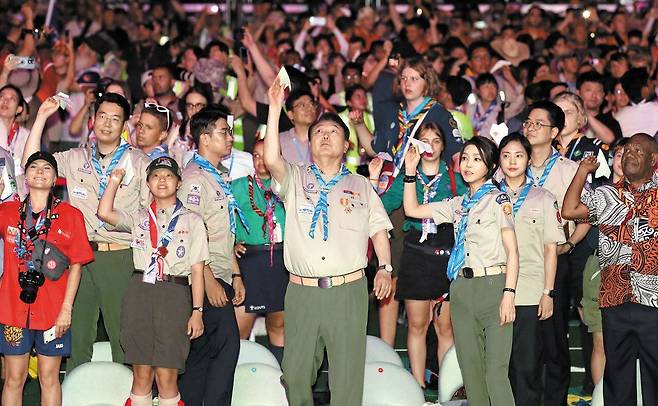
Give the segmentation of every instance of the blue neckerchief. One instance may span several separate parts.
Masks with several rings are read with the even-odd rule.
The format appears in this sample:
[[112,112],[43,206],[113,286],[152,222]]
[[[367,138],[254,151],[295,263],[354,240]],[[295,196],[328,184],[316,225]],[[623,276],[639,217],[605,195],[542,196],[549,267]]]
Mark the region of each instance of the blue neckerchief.
[[[440,163],[438,174],[430,181],[428,177],[422,172],[421,168],[418,168],[417,173],[417,178],[423,187],[423,204],[428,204],[432,198],[436,195],[442,174],[441,170],[442,166]],[[432,218],[422,219],[422,233],[419,242],[424,242],[427,238],[428,234],[432,233],[436,233],[436,226]]]
[[205,158],[196,153],[191,160],[198,165],[205,171],[212,175],[228,199],[228,205],[230,228],[231,233],[235,235],[236,224],[235,221],[235,213],[237,213],[239,218],[245,229],[249,234],[249,227],[248,223],[236,201],[229,184],[225,182],[218,170]]
[[[526,199],[528,194],[530,190],[534,185],[533,184],[532,179],[526,176],[526,180],[525,184],[522,189],[519,196],[513,205],[513,213],[515,217],[522,205]],[[504,181],[500,185],[500,190],[505,193],[507,193],[508,187]]]
[[431,98],[432,97],[426,96],[419,106],[417,106],[411,113],[407,113],[407,109],[403,109],[402,112],[403,118],[405,123],[407,122],[418,114],[419,114],[426,105],[430,102]]
[[309,236],[314,240],[314,232],[320,215],[322,215],[323,225],[323,239],[325,242],[328,238],[328,228],[329,224],[328,213],[328,193],[343,177],[351,173],[342,163],[339,173],[327,183],[322,177],[320,171],[314,163],[310,167],[316,179],[320,186],[319,197],[318,201],[314,209],[312,220],[309,232]]
[[167,156],[168,156],[168,149],[167,145],[163,144],[156,147],[148,153],[145,154],[152,160],[154,160],[160,157]]
[[546,180],[557,160],[561,156],[558,151],[554,150],[553,154],[549,158],[549,160],[538,182],[534,182],[534,176],[532,172],[530,165],[526,172],[527,176],[531,179],[534,185],[537,186],[543,187]]
[[484,196],[492,190],[496,190],[496,186],[490,181],[482,185],[470,198],[468,193],[464,195],[461,207],[462,211],[462,216],[456,233],[455,242],[449,261],[447,271],[448,278],[451,280],[455,280],[459,272],[462,268],[465,262],[465,251],[464,247],[465,239],[465,234],[468,221],[468,216],[470,209],[474,207],[481,199]]
[[[399,170],[402,166],[403,162],[403,158],[406,147],[406,145],[409,141],[409,132],[411,129],[410,127],[405,133],[403,142],[400,148],[396,153],[394,159],[394,166]],[[402,109],[402,116],[405,124],[412,119],[422,111],[425,107],[432,99],[431,97],[425,97],[419,106],[418,106],[409,114],[406,109]]]
[[[150,262],[148,266],[146,274],[150,274],[158,271],[158,259],[160,255],[165,256],[158,248],[162,247],[166,249],[169,243],[174,237],[173,233],[179,219],[183,206],[180,200],[176,199],[175,207],[171,218],[165,232],[163,233],[158,242],[156,247],[154,247],[151,255]],[[148,207],[148,213],[149,223],[154,222],[157,230],[157,223],[156,216],[151,207]],[[164,269],[161,269],[162,273],[164,273]]]
[[110,162],[105,171],[103,172],[98,158],[97,157],[97,147],[96,143],[91,143],[91,158],[92,164],[99,179],[99,186],[98,195],[99,201],[102,196],[107,186],[108,177],[118,164],[129,146],[129,145],[126,141],[122,139],[119,146],[114,153]]

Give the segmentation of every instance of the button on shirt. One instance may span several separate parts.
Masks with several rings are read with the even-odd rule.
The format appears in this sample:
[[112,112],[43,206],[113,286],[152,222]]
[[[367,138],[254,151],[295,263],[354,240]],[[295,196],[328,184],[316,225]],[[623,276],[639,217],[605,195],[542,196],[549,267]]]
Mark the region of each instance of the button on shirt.
[[[368,243],[369,237],[382,230],[392,230],[392,225],[380,199],[366,178],[360,175],[346,175],[328,192],[328,216],[329,220],[327,241],[323,241],[323,223],[321,217],[317,222],[314,239],[308,236],[315,206],[319,198],[320,186],[309,166],[302,166],[287,164],[287,175],[281,184],[273,180],[273,189],[283,201],[286,211],[286,234],[284,242],[284,260],[286,268],[294,274],[306,277],[321,277],[342,275],[366,267]],[[329,178],[324,179],[329,182]]]
[[[559,244],[565,241],[564,233],[556,199],[549,191],[541,187],[532,187],[514,218],[515,228],[519,254],[519,262],[520,268],[516,290],[515,305],[537,305],[543,292],[545,279],[544,256],[544,245],[555,243]],[[516,193],[508,187],[508,194],[513,204],[518,200],[521,188]]]
[[[494,190],[483,196],[479,202],[469,210],[465,236],[465,260],[464,267],[481,268],[507,264],[507,255],[504,249],[501,232],[503,228],[514,228],[514,221],[512,217],[512,207],[507,196],[501,192]],[[432,218],[436,224],[453,223],[455,235],[456,235],[463,214],[462,207],[463,195],[448,200],[429,204],[432,211]]]
[[[178,193],[178,197],[185,207],[201,216],[207,230],[209,257],[207,265],[211,268],[215,278],[220,278],[231,285],[234,237],[230,230],[230,226],[228,206],[228,199],[212,175],[203,170],[191,160],[182,173],[182,185]],[[235,222],[240,221],[236,213]]]
[[[164,258],[164,274],[176,276],[189,276],[193,265],[206,262],[209,258],[208,243],[205,233],[205,227],[201,216],[183,207],[174,230],[172,239],[167,246],[167,254]],[[120,210],[121,219],[115,227],[116,231],[121,231],[131,233],[132,239],[131,245],[133,254],[133,261],[136,269],[146,271],[150,263],[153,249],[150,238],[148,210],[143,208],[136,212],[128,212]],[[172,216],[175,205],[168,208],[155,210],[158,235],[158,243],[166,229]]]
[[658,308],[658,260],[655,255],[658,250],[658,175],[654,174],[652,180],[635,190],[624,180],[612,185],[605,185],[587,193],[580,200],[589,208],[590,222],[600,228],[598,252],[601,270],[601,282],[599,305],[603,308],[617,306],[624,303],[630,302]]
[[[75,148],[62,152],[54,153],[60,176],[66,178],[70,203],[83,213],[89,241],[113,243],[129,245],[131,241],[130,234],[113,230],[108,224],[101,226],[101,222],[97,216],[97,210],[99,203],[98,193],[100,180],[91,161],[91,152],[89,148]],[[116,167],[124,167],[126,160],[130,161],[134,175],[128,184],[121,184],[116,194],[115,207],[126,212],[136,212],[139,208],[149,205],[150,193],[146,180],[146,169],[150,162],[149,158],[139,150],[129,147]],[[104,172],[112,160],[113,154],[109,154],[103,158],[98,159]]]

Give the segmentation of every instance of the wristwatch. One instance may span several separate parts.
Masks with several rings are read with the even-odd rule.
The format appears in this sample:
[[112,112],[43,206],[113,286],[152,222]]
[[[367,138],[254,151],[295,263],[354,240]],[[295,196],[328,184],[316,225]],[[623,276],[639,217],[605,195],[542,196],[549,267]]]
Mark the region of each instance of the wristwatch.
[[200,311],[198,312],[203,313],[204,309],[202,306],[196,306],[191,309],[194,311]]
[[392,265],[390,264],[382,264],[377,267],[377,271],[384,270],[390,274],[392,273],[393,269]]
[[543,294],[551,298],[553,298],[555,297],[557,292],[556,291],[555,289],[550,290],[548,289],[543,289]]
[[573,251],[575,247],[575,244],[572,242],[567,240],[563,245],[569,245],[570,248],[567,254],[571,254]]

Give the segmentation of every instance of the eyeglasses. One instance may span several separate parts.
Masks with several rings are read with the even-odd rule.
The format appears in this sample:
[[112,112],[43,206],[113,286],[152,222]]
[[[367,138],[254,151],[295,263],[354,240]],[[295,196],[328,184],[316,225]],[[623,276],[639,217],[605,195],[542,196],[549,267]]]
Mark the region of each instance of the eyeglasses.
[[554,127],[553,125],[545,124],[542,123],[529,120],[527,120],[522,123],[522,127],[525,129],[533,130],[537,130],[542,127],[546,127],[550,128]]
[[166,115],[167,121],[167,125],[166,129],[169,130],[170,124],[170,111],[167,107],[159,105],[155,103],[145,103],[144,106],[146,108],[151,108],[161,113],[165,113]]
[[222,129],[219,129],[215,132],[219,135],[225,137],[234,135],[231,127],[226,127]]
[[194,110],[199,110],[205,108],[207,104],[205,103],[186,103],[185,105],[187,109]]
[[300,102],[292,105],[293,109],[301,108],[303,109],[308,107],[314,109],[316,108],[318,104],[314,101],[309,101],[311,102]]

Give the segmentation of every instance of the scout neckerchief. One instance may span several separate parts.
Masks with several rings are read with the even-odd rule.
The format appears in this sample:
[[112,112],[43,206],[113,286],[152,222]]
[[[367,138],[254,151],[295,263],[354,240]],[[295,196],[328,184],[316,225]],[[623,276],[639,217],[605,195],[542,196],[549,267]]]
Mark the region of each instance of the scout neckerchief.
[[419,106],[417,106],[409,115],[401,102],[398,114],[398,120],[399,126],[398,143],[393,149],[394,158],[393,162],[396,169],[401,168],[404,161],[403,157],[406,149],[406,144],[411,136],[410,132],[421,117],[425,117],[426,113],[436,104],[436,101],[429,97],[425,97]]
[[160,157],[167,156],[168,156],[168,147],[166,144],[162,144],[157,146],[152,150],[148,153],[145,154],[152,160],[154,160]]
[[545,183],[547,178],[556,162],[561,155],[557,150],[553,150],[553,154],[549,158],[548,162],[541,176],[540,177],[539,181],[535,182],[533,172],[532,174],[531,166],[528,166],[526,173],[527,176],[532,179],[533,185],[543,187],[544,183]]
[[320,186],[319,198],[317,203],[315,206],[309,233],[309,235],[313,240],[316,226],[320,215],[322,215],[323,225],[323,239],[325,242],[328,238],[328,226],[329,222],[328,215],[328,194],[333,187],[345,176],[351,173],[342,163],[340,169],[337,175],[327,183],[323,179],[320,171],[314,163],[310,167],[316,179]]
[[97,155],[97,144],[94,142],[91,143],[91,160],[96,173],[99,179],[99,183],[98,198],[101,198],[107,186],[109,175],[117,166],[129,146],[127,142],[122,139],[119,145],[115,151],[109,164],[104,173],[103,171]]
[[[423,204],[428,204],[436,195],[440,180],[442,176],[441,170],[441,164],[439,170],[431,181],[421,170],[417,170],[417,178],[423,187]],[[419,242],[421,243],[425,241],[429,233],[436,233],[437,229],[433,219],[427,218],[422,220],[422,234]]]
[[[248,175],[248,188],[250,201],[252,209],[256,214],[264,219],[262,229],[264,238],[269,236],[270,252],[270,267],[273,267],[273,250],[276,243],[276,236],[275,229],[277,226],[277,221],[275,213],[275,208],[279,201],[278,196],[273,193],[271,189],[265,187],[261,179],[257,176]],[[257,185],[263,192],[263,196],[266,202],[266,208],[265,212],[259,209],[255,201],[253,184],[254,180]]]
[[[526,199],[530,190],[533,186],[532,179],[526,175],[525,183],[521,190],[521,191],[517,199],[513,205],[513,213],[515,217],[522,205]],[[504,180],[503,182],[500,183],[500,190],[505,193],[508,193],[508,187]]]
[[491,191],[496,189],[496,187],[490,180],[484,184],[474,193],[472,197],[468,193],[464,195],[463,200],[461,205],[462,215],[456,234],[454,247],[451,253],[448,265],[447,273],[450,280],[454,280],[461,269],[465,262],[465,251],[464,247],[466,230],[469,212],[481,199],[484,196]]
[[20,220],[18,226],[19,232],[16,236],[15,243],[16,248],[14,250],[19,260],[21,265],[25,264],[30,269],[34,269],[34,265],[31,254],[34,246],[34,241],[44,234],[47,236],[52,220],[58,217],[52,213],[54,207],[58,205],[60,201],[50,194],[46,208],[40,214],[38,218],[34,222],[29,193],[19,208]]
[[18,132],[20,128],[19,123],[15,121],[11,124],[8,134],[7,139],[7,148],[9,149]]
[[199,167],[211,175],[218,184],[227,198],[228,200],[228,207],[230,226],[230,231],[234,236],[236,231],[235,214],[236,213],[247,232],[249,232],[249,227],[248,223],[236,201],[231,189],[227,182],[225,182],[218,170],[205,158],[196,153],[195,153],[192,159]]
[[142,282],[152,283],[163,280],[164,270],[164,259],[168,252],[167,247],[169,243],[174,237],[173,233],[180,216],[183,206],[180,200],[176,199],[176,203],[173,212],[172,216],[165,231],[158,240],[158,229],[156,213],[157,207],[155,199],[148,208],[148,217],[149,233],[152,250],[150,261],[147,270],[143,275]]
[[474,114],[473,121],[473,125],[476,134],[481,135],[481,130],[484,125],[487,118],[492,112],[497,104],[494,100],[485,111],[481,113],[480,108],[481,103],[479,101],[476,105],[476,108]]

